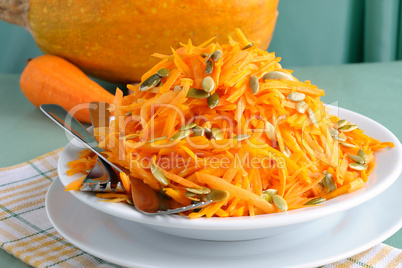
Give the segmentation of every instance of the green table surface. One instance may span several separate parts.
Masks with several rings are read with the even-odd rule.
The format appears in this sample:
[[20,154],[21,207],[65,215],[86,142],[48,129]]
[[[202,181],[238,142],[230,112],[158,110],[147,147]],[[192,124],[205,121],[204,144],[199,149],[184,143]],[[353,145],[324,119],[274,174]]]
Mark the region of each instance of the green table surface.
[[[402,60],[397,62],[341,65],[337,66],[304,67],[294,68],[294,75],[301,80],[309,80],[327,92],[323,100],[327,104],[337,103],[340,107],[352,110],[375,120],[383,125],[395,134],[402,141]],[[0,132],[1,142],[0,167],[9,167],[32,159],[63,146],[67,143],[66,133],[52,122],[38,109],[29,102],[22,93],[19,86],[19,74],[0,74]],[[24,263],[0,249],[0,267],[28,267]],[[389,245],[402,249],[402,229],[384,242]]]

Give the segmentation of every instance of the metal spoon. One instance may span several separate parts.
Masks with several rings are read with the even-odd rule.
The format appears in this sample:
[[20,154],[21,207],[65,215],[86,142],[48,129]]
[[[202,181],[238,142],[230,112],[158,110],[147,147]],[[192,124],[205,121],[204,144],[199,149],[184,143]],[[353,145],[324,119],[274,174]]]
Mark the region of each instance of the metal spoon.
[[[39,107],[49,118],[76,138],[95,153],[105,162],[104,167],[107,169],[112,167],[119,172],[123,172],[128,175],[130,174],[128,170],[109,161],[101,154],[104,150],[98,147],[95,138],[88,132],[86,128],[82,125],[70,114],[66,110],[60,106],[55,104],[44,104]],[[139,211],[147,215],[163,215],[174,214],[202,207],[212,202],[212,200],[201,202],[184,207],[173,209],[162,210],[162,205],[159,200],[156,201],[157,195],[155,191],[148,185],[137,179],[130,176],[130,180],[132,188],[132,194],[134,205],[137,209]],[[153,206],[148,207],[148,202],[151,197],[152,202],[158,202],[158,207]]]

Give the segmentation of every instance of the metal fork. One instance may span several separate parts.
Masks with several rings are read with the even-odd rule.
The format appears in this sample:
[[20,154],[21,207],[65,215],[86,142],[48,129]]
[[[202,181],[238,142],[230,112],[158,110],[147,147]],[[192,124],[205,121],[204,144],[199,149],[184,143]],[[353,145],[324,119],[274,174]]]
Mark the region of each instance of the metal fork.
[[[106,171],[105,174],[115,175],[114,170],[118,172],[123,172],[129,175],[129,171],[110,162],[101,154],[104,150],[97,146],[97,142],[91,133],[88,132],[86,128],[82,125],[70,114],[66,110],[60,106],[55,104],[44,104],[39,107],[49,118],[80,141],[87,147],[97,154],[101,164]],[[175,209],[168,209],[166,210],[160,209],[156,211],[145,211],[135,204],[134,205],[138,211],[147,215],[163,215],[174,214],[191,210],[202,207],[212,202],[212,200],[208,200],[190,205],[188,206]],[[130,181],[132,179],[140,181],[144,187],[151,187],[137,179],[130,177]],[[113,176],[109,176],[109,180],[112,180]]]
[[[119,177],[113,169],[108,168],[108,164],[103,160],[97,156],[96,163],[94,167],[89,172],[86,177],[81,184],[81,191],[109,192],[125,192],[121,182]],[[103,127],[109,127],[110,115],[108,110],[109,104],[105,103],[96,102],[92,102],[89,106],[89,112],[92,125],[92,134],[94,128]]]
[[81,183],[81,187],[80,191],[106,192],[124,192],[124,188],[121,183],[119,178],[116,174],[113,169],[109,168],[108,169],[109,165],[105,161],[100,158],[97,158],[96,164],[87,175],[83,182]]

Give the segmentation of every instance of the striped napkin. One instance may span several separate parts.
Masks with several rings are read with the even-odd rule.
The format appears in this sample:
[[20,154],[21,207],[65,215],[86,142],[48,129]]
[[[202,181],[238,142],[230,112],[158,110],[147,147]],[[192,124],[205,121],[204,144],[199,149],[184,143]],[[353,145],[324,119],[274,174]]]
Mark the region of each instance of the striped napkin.
[[[57,232],[48,220],[45,207],[45,197],[48,188],[57,175],[57,162],[61,149],[59,149],[25,163],[11,167],[0,169],[0,240],[1,248],[26,263],[34,267],[120,267],[85,252],[66,241]],[[363,267],[367,268],[374,267],[402,267],[402,251],[383,244],[379,244],[372,248],[354,256],[338,262],[324,266],[329,268],[336,267]]]

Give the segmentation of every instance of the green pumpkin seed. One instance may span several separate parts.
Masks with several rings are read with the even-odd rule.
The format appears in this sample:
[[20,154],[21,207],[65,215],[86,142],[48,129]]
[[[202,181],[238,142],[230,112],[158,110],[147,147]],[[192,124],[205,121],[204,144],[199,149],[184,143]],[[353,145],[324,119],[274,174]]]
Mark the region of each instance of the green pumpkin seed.
[[203,64],[205,65],[210,59],[212,55],[212,54],[213,53],[209,54],[206,56]]
[[280,210],[281,210],[285,212],[286,210],[287,212],[288,206],[286,200],[282,197],[278,195],[274,195],[272,196],[273,202]]
[[194,127],[196,128],[191,129],[193,132],[193,136],[204,136],[204,129],[202,127],[198,126]]
[[312,199],[305,203],[304,205],[308,206],[309,205],[316,205],[324,202],[327,200],[323,197],[319,197]]
[[252,75],[251,77],[250,75],[249,84],[250,88],[253,93],[253,94],[257,94],[259,90],[259,84],[258,79],[257,77]]
[[363,162],[363,163],[367,163],[367,156],[365,152],[361,149],[360,148],[357,154],[358,156],[362,158]]
[[201,201],[200,198],[197,197],[197,195],[193,196],[186,196],[187,198],[191,200],[196,202],[200,202]]
[[359,171],[365,170],[367,169],[367,165],[356,163],[349,163],[349,167],[352,169]]
[[271,123],[267,121],[265,125],[265,132],[267,136],[271,141],[275,139],[276,137],[276,133],[275,128]]
[[222,140],[224,138],[224,134],[223,133],[220,129],[216,128],[212,128],[211,132],[214,139],[217,140]]
[[155,164],[151,163],[151,172],[153,175],[162,185],[167,186],[169,184],[169,180],[165,177]]
[[158,137],[148,141],[148,143],[152,143],[157,141],[162,140],[167,138],[167,136],[161,136],[163,137]]
[[194,88],[190,88],[188,91],[187,96],[188,98],[192,98],[201,99],[207,98],[211,95],[209,93],[199,89]]
[[252,136],[248,134],[242,134],[238,135],[232,138],[238,141],[244,140],[249,138]]
[[242,50],[245,50],[252,47],[253,45],[254,47],[254,43],[249,43],[249,44],[242,48]]
[[311,120],[314,125],[314,126],[318,128],[319,127],[317,118],[316,118],[315,114],[312,109],[308,108],[308,110],[309,116]]
[[197,195],[198,194],[194,193],[187,191],[186,193],[185,191],[185,196],[188,197],[192,197]]
[[290,75],[286,73],[278,71],[270,71],[272,72],[265,73],[262,77],[263,80],[276,79],[274,80],[281,79],[287,80],[294,81],[294,78]]
[[192,129],[198,125],[194,122],[191,122],[193,123],[189,123],[184,125],[180,128],[181,131],[185,130]]
[[323,184],[325,188],[326,188],[331,192],[337,189],[337,185],[336,185],[335,181],[332,176],[329,172],[325,171],[323,180]]
[[161,80],[161,77],[159,75],[155,74],[149,77],[140,85],[139,90],[140,91],[146,91],[152,88],[153,88],[159,84]]
[[156,73],[158,75],[163,78],[168,76],[169,75],[169,71],[165,68],[163,68],[159,69]]
[[331,135],[332,136],[336,136],[340,133],[335,129],[331,129],[333,128],[329,129],[329,131]]
[[187,130],[189,129],[185,130],[179,132],[172,136],[170,140],[180,140],[185,138],[191,134],[191,130]]
[[338,129],[346,125],[347,124],[347,120],[343,119],[341,120],[339,120],[336,124],[336,126]]
[[218,50],[216,50],[216,51],[212,53],[211,58],[214,62],[216,62],[220,59],[222,55],[222,51]]
[[208,200],[212,200],[214,202],[220,202],[225,200],[229,197],[230,193],[224,190],[213,190],[205,196],[205,199]]
[[339,142],[343,142],[346,141],[346,138],[343,137],[338,135],[333,136],[333,139],[339,141]]
[[197,189],[199,188],[186,188],[187,191],[195,194],[207,194],[211,192],[211,190],[209,188],[205,187],[200,187],[202,188]]
[[132,111],[130,111],[126,113],[125,112],[124,116],[127,116],[132,114]]
[[209,75],[213,72],[214,66],[214,65],[212,61],[208,61],[205,68],[205,72],[208,76]]
[[197,195],[197,194],[190,192],[187,191],[185,194],[185,198],[186,197],[191,200],[194,201],[200,201],[200,200]]
[[216,107],[218,105],[219,101],[219,97],[218,93],[214,92],[216,93],[214,93],[210,96],[207,98],[207,102],[208,106],[212,109]]
[[300,114],[304,114],[309,107],[308,106],[306,102],[302,101],[301,101],[296,104],[296,108],[297,112],[302,113]]
[[174,85],[173,91],[180,91],[182,89],[181,86],[177,85],[175,87]]
[[305,95],[304,93],[296,92],[292,92],[288,94],[287,99],[295,102],[299,102],[304,100],[305,99]]
[[362,164],[366,163],[364,161],[360,156],[356,155],[348,154],[348,157],[354,161],[358,163]]
[[358,126],[356,125],[345,125],[337,129],[341,132],[349,132],[354,130],[358,128]]
[[352,148],[354,148],[358,146],[349,143],[341,142],[339,144],[345,147]]
[[215,86],[215,83],[212,77],[208,76],[206,76],[202,81],[202,85],[201,83],[203,90],[204,88],[204,91],[209,93],[212,92]]
[[270,203],[274,202],[273,201],[271,196],[267,194],[262,194],[261,197],[265,200]]
[[268,189],[264,191],[264,194],[266,194],[270,196],[276,195],[278,194],[278,190],[276,189]]

